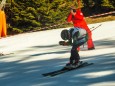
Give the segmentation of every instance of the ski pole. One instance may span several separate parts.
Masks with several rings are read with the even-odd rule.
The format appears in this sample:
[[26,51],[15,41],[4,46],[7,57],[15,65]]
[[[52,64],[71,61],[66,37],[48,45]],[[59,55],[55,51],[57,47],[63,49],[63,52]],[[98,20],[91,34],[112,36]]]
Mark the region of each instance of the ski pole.
[[102,25],[102,24],[99,25],[95,27],[92,27],[90,28],[91,30],[92,31],[96,29]]
[[93,31],[102,25],[102,24],[101,24],[96,27],[92,27],[91,29],[91,33]]
[[[91,30],[92,31],[87,33],[90,33],[102,25],[101,23],[100,25],[99,25],[95,27],[90,28]],[[85,35],[81,35],[84,36],[88,34],[83,34]],[[84,49],[84,44],[83,47]]]
[[[90,33],[102,25],[101,23],[100,25],[99,25],[96,27],[92,27],[92,30],[89,32],[86,33]],[[81,38],[86,35],[88,34],[83,34],[81,37]],[[93,30],[93,28],[94,28],[94,29]]]

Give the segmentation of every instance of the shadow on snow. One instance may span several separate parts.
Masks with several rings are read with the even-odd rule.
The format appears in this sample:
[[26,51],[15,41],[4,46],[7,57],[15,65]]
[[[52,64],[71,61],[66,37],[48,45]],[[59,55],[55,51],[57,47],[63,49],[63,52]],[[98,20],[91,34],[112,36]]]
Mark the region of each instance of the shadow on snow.
[[[20,61],[26,60],[30,58],[36,57],[37,58],[42,55],[44,56],[46,54],[63,54],[69,52],[68,50],[72,49],[70,48],[72,47],[61,47],[57,45],[51,45],[47,46],[34,46],[30,48],[27,48],[30,50],[24,50],[16,52],[18,54],[30,51],[41,49],[40,54],[39,52],[35,54],[27,55],[24,59],[10,62],[5,62],[0,61],[0,85],[3,86],[42,86],[65,86],[63,85],[70,86],[75,86],[77,85],[82,86],[86,86],[98,83],[107,82],[114,82],[115,80],[115,59],[115,53],[104,54],[100,55],[92,56],[85,58],[86,59],[91,62],[94,62],[94,65],[77,70],[73,71],[57,76],[53,78],[43,78],[42,73],[49,72],[54,70],[59,69],[65,65],[65,63],[69,60],[66,58],[58,58],[46,60],[40,60],[28,62],[23,63],[23,62]],[[101,49],[101,47],[105,48],[114,48],[115,46],[115,40],[111,40],[107,39],[105,40],[101,40],[95,41],[95,45],[97,48],[95,49]],[[12,56],[6,56],[0,57],[0,59],[11,58],[16,56],[10,55]],[[44,50],[46,49],[50,50],[47,52]],[[98,73],[102,73],[101,75],[98,75]],[[97,76],[95,76],[95,75],[97,72]],[[114,73],[112,73],[113,71]],[[95,53],[95,50],[94,51]]]

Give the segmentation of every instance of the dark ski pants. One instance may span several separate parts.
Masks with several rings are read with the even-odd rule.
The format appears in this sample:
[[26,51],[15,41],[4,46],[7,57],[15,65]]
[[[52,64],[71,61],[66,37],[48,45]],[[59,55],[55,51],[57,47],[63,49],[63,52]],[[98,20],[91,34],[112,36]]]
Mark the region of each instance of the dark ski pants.
[[[77,44],[78,45],[73,45],[71,50],[70,63],[80,62],[78,61],[80,60],[79,51],[76,49],[79,47],[84,44],[87,40],[83,41],[82,41]],[[78,39],[78,41],[79,41],[79,40]]]
[[70,59],[70,63],[74,63],[79,61],[80,59],[79,53],[78,52],[80,51],[77,50],[77,46],[72,46]]

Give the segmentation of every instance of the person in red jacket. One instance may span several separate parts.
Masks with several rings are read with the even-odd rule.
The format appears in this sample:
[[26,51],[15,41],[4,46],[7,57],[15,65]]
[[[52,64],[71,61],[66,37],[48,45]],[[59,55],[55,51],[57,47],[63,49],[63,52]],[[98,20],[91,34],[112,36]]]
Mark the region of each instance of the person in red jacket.
[[[85,22],[84,16],[80,8],[80,0],[77,0],[78,4],[78,8],[77,9],[73,6],[72,6],[69,14],[67,18],[67,22],[72,22],[75,28],[76,27],[81,28],[86,30],[88,34],[88,41],[87,42],[88,50],[92,50],[95,49],[94,44],[92,38],[92,33],[88,26],[87,25],[86,20]],[[79,51],[79,48],[78,49]]]

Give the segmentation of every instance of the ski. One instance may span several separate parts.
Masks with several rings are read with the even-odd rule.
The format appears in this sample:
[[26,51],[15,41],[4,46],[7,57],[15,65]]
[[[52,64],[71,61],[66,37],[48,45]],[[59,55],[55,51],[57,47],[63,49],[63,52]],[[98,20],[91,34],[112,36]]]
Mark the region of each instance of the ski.
[[69,71],[75,70],[81,68],[82,68],[86,66],[92,65],[93,63],[84,62],[84,63],[79,66],[75,68],[70,69],[66,68],[65,67],[59,70],[57,70],[52,72],[41,74],[44,76],[48,76],[52,77],[60,74],[65,73]]

